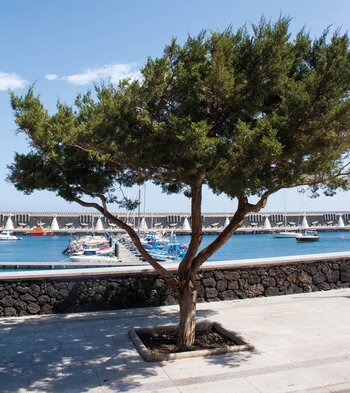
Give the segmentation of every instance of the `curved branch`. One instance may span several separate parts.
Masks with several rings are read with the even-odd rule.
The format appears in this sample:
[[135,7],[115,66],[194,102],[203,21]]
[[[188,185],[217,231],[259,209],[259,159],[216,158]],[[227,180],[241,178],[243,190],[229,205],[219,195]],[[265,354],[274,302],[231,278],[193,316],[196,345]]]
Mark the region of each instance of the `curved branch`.
[[275,191],[266,191],[261,197],[259,201],[255,204],[250,204],[247,199],[248,198],[245,198],[247,210],[247,213],[254,212],[258,212],[263,208],[266,206],[267,201],[268,197]]
[[259,201],[255,204],[250,204],[247,198],[243,197],[239,198],[238,202],[238,206],[236,211],[233,217],[230,222],[222,232],[218,235],[216,239],[205,248],[199,252],[197,256],[194,259],[192,264],[194,272],[197,272],[201,265],[221,247],[222,247],[233,234],[243,223],[244,218],[248,213],[253,212],[259,212],[262,208],[266,206],[267,200],[269,196],[272,192],[267,190],[262,196]]
[[86,202],[78,198],[73,199],[82,206],[93,208],[95,209],[105,216],[107,219],[126,231],[130,237],[132,241],[146,261],[158,272],[171,287],[176,294],[178,291],[178,283],[176,279],[161,265],[153,258],[150,255],[145,249],[142,244],[139,237],[132,227],[125,223],[121,220],[110,213],[107,209],[106,203],[103,207],[97,203],[93,202]]
[[99,197],[101,201],[104,211],[108,211],[107,208],[107,200],[105,196],[106,195],[100,194],[96,194],[93,196]]

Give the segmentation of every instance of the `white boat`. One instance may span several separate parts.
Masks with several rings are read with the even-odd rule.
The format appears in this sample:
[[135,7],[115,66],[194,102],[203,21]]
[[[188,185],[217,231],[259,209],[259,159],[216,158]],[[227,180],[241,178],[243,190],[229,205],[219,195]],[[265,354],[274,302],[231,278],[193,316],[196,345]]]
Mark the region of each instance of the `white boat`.
[[84,251],[92,250],[92,251],[96,250],[96,253],[102,255],[108,255],[114,252],[113,240],[109,237],[101,235],[89,235],[85,236],[79,237],[74,237],[69,243],[68,247],[64,251],[65,254],[69,254],[82,255]]
[[300,234],[300,233],[292,231],[282,231],[280,232],[276,232],[274,235],[275,238],[295,238],[299,236]]
[[312,242],[317,241],[321,238],[320,237],[317,231],[305,230],[307,231],[305,231],[301,233],[296,237],[296,241],[301,243],[304,242]]
[[102,263],[117,263],[122,261],[117,257],[115,256],[109,256],[93,253],[93,250],[87,250],[89,251],[85,252],[81,255],[71,255],[68,259],[72,262],[78,262],[83,263],[87,262]]
[[[285,230],[278,232],[277,231],[274,235],[275,238],[296,238],[301,233],[293,231],[289,231],[285,229]],[[286,202],[286,190],[284,193],[284,221],[279,223],[280,224],[284,224],[284,228],[288,227],[287,226],[287,221]],[[290,225],[296,224],[293,222],[289,222]]]
[[20,240],[22,239],[12,234],[11,231],[7,230],[3,230],[0,234],[0,239],[1,241],[6,240],[4,241],[15,240]]
[[[116,256],[115,251],[113,247],[105,248],[101,249],[97,244],[95,247],[91,247],[85,248],[76,252],[69,254],[70,261],[75,262],[86,262],[107,263],[111,263],[120,262],[120,259]],[[87,245],[84,243],[84,247]]]

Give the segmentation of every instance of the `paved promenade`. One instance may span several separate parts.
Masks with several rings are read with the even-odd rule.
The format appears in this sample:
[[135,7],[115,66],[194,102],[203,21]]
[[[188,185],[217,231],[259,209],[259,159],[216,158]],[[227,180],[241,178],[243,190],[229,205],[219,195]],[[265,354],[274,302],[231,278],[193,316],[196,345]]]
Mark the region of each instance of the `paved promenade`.
[[332,291],[276,297],[198,304],[198,319],[212,319],[235,331],[256,347],[256,351],[201,358],[186,359],[159,363],[146,363],[141,359],[128,338],[127,333],[130,327],[172,323],[176,320],[177,307],[152,308],[69,315],[0,319],[0,392],[78,392],[105,393],[110,392],[199,393],[261,393],[308,392],[313,393],[350,392],[350,288]]

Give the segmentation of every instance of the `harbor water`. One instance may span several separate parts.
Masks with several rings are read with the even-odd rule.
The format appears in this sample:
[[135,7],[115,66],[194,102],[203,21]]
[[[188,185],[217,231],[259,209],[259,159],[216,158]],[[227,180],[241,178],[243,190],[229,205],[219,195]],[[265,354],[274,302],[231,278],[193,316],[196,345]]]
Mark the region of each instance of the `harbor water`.
[[[294,238],[276,238],[271,234],[257,234],[235,235],[219,250],[209,259],[213,261],[226,260],[236,260],[256,258],[263,258],[285,256],[339,252],[350,252],[350,232],[322,232],[320,240],[316,242],[304,243],[297,243]],[[67,247],[71,236],[63,236],[35,237],[23,236],[21,241],[0,241],[0,262],[59,262],[67,259],[67,256],[63,254],[63,250]],[[215,235],[204,235],[201,249],[215,239]],[[176,237],[180,243],[189,243],[191,237],[183,235]]]

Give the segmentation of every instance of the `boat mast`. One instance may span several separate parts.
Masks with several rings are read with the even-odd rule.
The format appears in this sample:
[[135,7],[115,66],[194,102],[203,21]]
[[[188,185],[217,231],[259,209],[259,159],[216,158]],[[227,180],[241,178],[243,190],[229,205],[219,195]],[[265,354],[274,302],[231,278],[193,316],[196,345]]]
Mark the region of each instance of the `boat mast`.
[[140,230],[140,210],[141,194],[141,190],[139,185],[138,198],[138,220],[137,231],[139,234]]
[[286,209],[286,188],[284,191],[284,230],[288,229],[287,228],[287,224]]
[[145,217],[146,203],[146,184],[144,184],[144,195],[143,210],[143,215],[145,221]]

